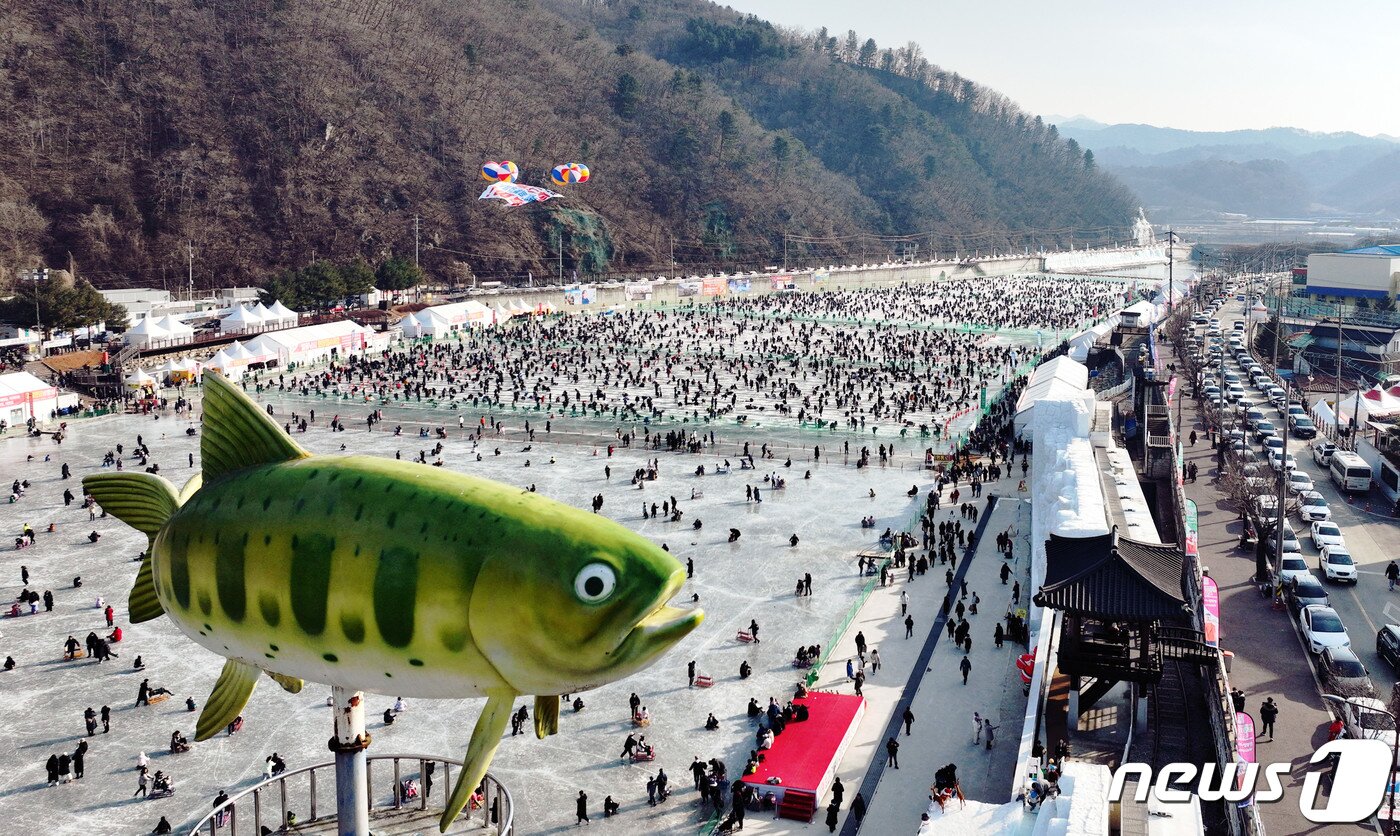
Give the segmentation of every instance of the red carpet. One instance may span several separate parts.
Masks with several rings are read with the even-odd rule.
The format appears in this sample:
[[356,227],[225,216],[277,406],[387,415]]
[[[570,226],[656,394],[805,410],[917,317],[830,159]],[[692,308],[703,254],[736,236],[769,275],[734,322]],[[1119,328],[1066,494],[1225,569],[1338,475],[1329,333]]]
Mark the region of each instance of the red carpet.
[[[864,711],[864,699],[853,695],[814,691],[806,697],[794,700],[794,705],[805,704],[809,711],[809,720],[789,723],[782,734],[775,738],[773,747],[764,753],[765,759],[754,774],[744,777],[743,781],[753,786],[761,794],[769,790],[780,796],[785,789],[798,789],[812,792],[821,800],[835,774],[835,767]],[[775,786],[767,783],[769,777],[779,777],[782,783]]]

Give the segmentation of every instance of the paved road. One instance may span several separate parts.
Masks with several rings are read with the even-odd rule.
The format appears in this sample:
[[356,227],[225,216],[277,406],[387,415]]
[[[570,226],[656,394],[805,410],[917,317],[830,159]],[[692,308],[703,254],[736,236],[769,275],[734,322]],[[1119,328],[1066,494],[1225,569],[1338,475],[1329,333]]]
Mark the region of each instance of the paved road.
[[[1327,726],[1332,718],[1324,706],[1309,655],[1287,611],[1274,610],[1251,583],[1255,571],[1254,552],[1238,550],[1242,522],[1210,482],[1216,471],[1214,454],[1207,443],[1196,400],[1185,401],[1187,423],[1201,436],[1201,442],[1186,449],[1186,459],[1199,467],[1198,481],[1185,486],[1186,496],[1197,503],[1200,519],[1199,544],[1202,563],[1220,585],[1222,648],[1235,653],[1229,680],[1247,694],[1246,710],[1258,721],[1259,705],[1272,696],[1280,708],[1275,737],[1261,737],[1257,756],[1261,762],[1292,762],[1284,802],[1260,807],[1260,815],[1268,834],[1356,833],[1373,825],[1318,825],[1304,819],[1297,804],[1308,762],[1314,750],[1327,739]],[[1356,649],[1376,677],[1376,685],[1388,693],[1394,674],[1374,658],[1374,628],[1369,625],[1384,610],[1386,591],[1379,574],[1385,567],[1384,542],[1400,542],[1395,524],[1368,515],[1342,501],[1300,442],[1290,438],[1289,449],[1327,497],[1358,561],[1368,573],[1356,589],[1332,587],[1332,598],[1349,629]],[[1295,516],[1294,525],[1315,568],[1316,553]],[[1222,314],[1222,326],[1228,330],[1240,314],[1234,302]],[[1398,597],[1393,610],[1400,621],[1400,601]]]

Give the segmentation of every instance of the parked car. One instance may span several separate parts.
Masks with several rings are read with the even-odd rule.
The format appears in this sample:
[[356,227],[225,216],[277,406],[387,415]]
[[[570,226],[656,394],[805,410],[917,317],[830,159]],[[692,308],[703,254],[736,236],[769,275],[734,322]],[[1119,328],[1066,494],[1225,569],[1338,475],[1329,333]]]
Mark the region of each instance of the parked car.
[[1301,518],[1309,522],[1330,520],[1331,516],[1330,507],[1322,494],[1315,490],[1300,491],[1299,498],[1298,512]]
[[[1297,553],[1302,554],[1301,546],[1291,525],[1288,521],[1284,520],[1282,554]],[[1264,529],[1265,545],[1265,552],[1271,556],[1277,551],[1277,533],[1274,525],[1266,525]]]
[[1210,318],[1204,313],[1197,313],[1192,319],[1193,324],[1207,324]]
[[1320,581],[1310,573],[1297,576],[1285,586],[1286,595],[1292,606],[1294,613],[1300,613],[1305,608],[1311,606],[1330,606],[1330,601],[1327,591]]
[[1274,425],[1270,420],[1262,419],[1255,423],[1253,428],[1256,441],[1262,444],[1267,439],[1277,436],[1277,431]]
[[1291,454],[1282,454],[1276,451],[1271,451],[1269,455],[1269,464],[1275,470],[1291,470],[1296,469],[1297,465],[1295,457]]
[[1289,490],[1295,493],[1301,493],[1307,491],[1313,491],[1315,486],[1310,476],[1306,473],[1300,470],[1294,470],[1288,473],[1287,480]]
[[1396,669],[1400,669],[1400,625],[1387,624],[1378,631],[1376,639],[1376,651],[1379,657]]
[[[1295,580],[1306,578],[1316,584],[1318,580],[1313,575],[1302,555],[1285,555],[1278,566],[1278,579],[1284,583],[1284,587],[1291,587]],[[1313,601],[1309,604],[1327,604],[1327,601]],[[1327,599],[1327,591],[1323,590],[1322,597]],[[1317,584],[1317,588],[1322,591],[1322,584]],[[1397,646],[1397,653],[1400,653],[1400,646]]]
[[1365,665],[1350,648],[1325,648],[1319,659],[1319,666],[1324,686],[1334,693],[1343,696],[1374,696],[1375,690]]
[[1310,445],[1315,463],[1324,466],[1329,465],[1332,454],[1336,451],[1336,445],[1326,440],[1319,440]]
[[1344,546],[1344,538],[1340,528],[1337,524],[1331,521],[1316,521],[1311,524],[1311,538],[1315,547],[1320,549],[1326,546]]
[[1325,576],[1329,581],[1357,583],[1358,577],[1356,566],[1348,550],[1343,545],[1328,545],[1321,548],[1320,564]]
[[1318,655],[1326,647],[1350,647],[1350,640],[1343,621],[1334,609],[1329,606],[1311,605],[1303,607],[1300,618],[1303,635],[1311,652]]
[[1289,419],[1293,433],[1297,438],[1305,440],[1315,438],[1317,434],[1316,426],[1312,420],[1306,416],[1298,417],[1294,416]]

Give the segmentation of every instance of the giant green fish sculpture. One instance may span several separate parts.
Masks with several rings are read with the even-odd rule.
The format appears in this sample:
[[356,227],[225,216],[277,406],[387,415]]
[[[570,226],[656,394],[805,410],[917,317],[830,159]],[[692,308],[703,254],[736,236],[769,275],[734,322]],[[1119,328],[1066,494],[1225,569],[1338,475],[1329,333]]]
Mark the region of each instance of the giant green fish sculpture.
[[305,679],[374,693],[432,698],[486,697],[487,703],[471,735],[464,766],[441,821],[444,831],[482,780],[519,694],[536,694],[535,729],[539,737],[557,732],[560,696],[619,680],[649,665],[702,621],[703,612],[666,606],[686,578],[678,561],[649,541],[609,520],[510,486],[438,468],[367,456],[312,457],[225,377],[205,375],[202,471],[180,494],[158,475],[126,472],[87,476],[82,485],[104,509],[151,538],[129,599],[130,620],[138,624],[167,614],[185,635],[228,660],[197,722],[196,740],[207,740],[243,711],[261,671],[295,694]]

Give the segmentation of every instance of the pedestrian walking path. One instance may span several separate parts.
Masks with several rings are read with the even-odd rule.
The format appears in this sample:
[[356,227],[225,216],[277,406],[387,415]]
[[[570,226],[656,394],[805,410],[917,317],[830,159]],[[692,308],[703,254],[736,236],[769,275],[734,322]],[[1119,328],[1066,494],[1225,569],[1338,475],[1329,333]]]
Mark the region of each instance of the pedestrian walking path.
[[[988,514],[990,493],[975,502],[980,512],[976,550],[958,562],[954,584],[967,580],[969,604],[975,591],[981,598],[978,616],[967,615],[972,627],[971,671],[964,687],[958,667],[966,654],[955,646],[938,611],[948,590],[944,573],[948,567],[935,561],[928,573],[909,581],[903,569],[893,574],[891,585],[875,589],[837,644],[815,688],[851,693],[854,685],[845,677],[845,659],[856,657],[855,635],[862,633],[870,650],[878,649],[883,663],[876,673],[867,666],[863,694],[867,701],[866,713],[838,769],[845,790],[837,827],[846,835],[857,831],[850,807],[858,792],[864,793],[868,811],[859,829],[870,834],[914,832],[926,807],[934,770],[950,762],[958,762],[960,782],[969,798],[1006,802],[1014,769],[1016,742],[1027,702],[1013,664],[1020,647],[1008,641],[1000,650],[993,645],[994,624],[1004,619],[1014,583],[1020,581],[1022,606],[1029,596],[1029,502],[1001,496]],[[745,833],[788,834],[826,828],[826,809],[833,799],[827,794],[811,824],[752,814],[745,820]],[[971,721],[974,710],[991,717],[998,742],[989,753],[984,742],[974,747]],[[996,548],[996,534],[1008,530],[1020,533],[1012,561],[1005,560]],[[887,769],[886,742],[897,726],[900,770]],[[916,621],[913,635],[907,639],[899,592],[908,593],[908,614]],[[897,721],[907,704],[915,717],[910,736]],[[1004,586],[999,578],[1002,564],[1010,564],[1012,573]],[[950,519],[946,493],[937,520]],[[986,486],[1015,488],[1010,477]]]
[[[1246,709],[1259,728],[1259,706],[1270,696],[1279,704],[1279,717],[1274,735],[1258,739],[1258,760],[1262,763],[1289,762],[1293,765],[1285,782],[1285,799],[1298,799],[1311,755],[1327,738],[1327,727],[1332,718],[1323,705],[1308,657],[1286,610],[1276,610],[1259,595],[1253,581],[1256,568],[1253,552],[1237,549],[1243,523],[1212,482],[1217,474],[1216,459],[1195,402],[1186,402],[1185,431],[1196,430],[1200,441],[1185,448],[1185,461],[1198,467],[1197,481],[1184,484],[1185,496],[1197,504],[1199,519],[1199,551],[1201,563],[1220,586],[1221,648],[1234,653],[1229,682],[1246,693]],[[1304,818],[1297,803],[1260,805],[1259,815],[1269,833],[1328,833],[1355,826],[1318,826]]]

